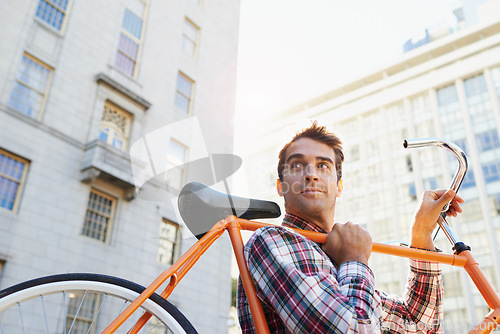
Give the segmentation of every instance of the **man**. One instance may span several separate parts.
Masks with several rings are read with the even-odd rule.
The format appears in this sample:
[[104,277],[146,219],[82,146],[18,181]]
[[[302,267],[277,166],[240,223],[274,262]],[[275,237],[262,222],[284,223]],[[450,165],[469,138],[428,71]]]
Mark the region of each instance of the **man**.
[[[442,302],[443,294],[442,279],[438,263],[410,259],[410,270],[405,297],[399,298],[374,289],[374,276],[368,265],[372,244],[370,234],[360,226],[350,222],[342,223],[334,222],[335,204],[342,191],[342,163],[344,159],[340,139],[315,122],[310,127],[297,134],[279,153],[277,193],[284,198],[286,212],[282,226],[269,226],[256,231],[245,246],[245,257],[263,307],[271,333],[381,333],[441,332]],[[425,191],[411,230],[411,247],[435,250],[431,234],[435,227],[441,210],[447,202],[451,201],[449,215],[456,216],[463,202],[452,190]],[[238,291],[238,314],[243,333],[255,333],[253,323],[244,291],[240,283]],[[325,245],[316,244],[286,227],[329,233]]]

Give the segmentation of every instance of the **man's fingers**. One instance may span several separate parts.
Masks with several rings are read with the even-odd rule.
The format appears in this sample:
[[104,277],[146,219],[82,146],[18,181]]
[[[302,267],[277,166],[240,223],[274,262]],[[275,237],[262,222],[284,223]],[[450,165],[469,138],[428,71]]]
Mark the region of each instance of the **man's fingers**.
[[456,212],[461,213],[462,211],[462,209],[459,203],[461,203],[454,200],[452,202],[452,206],[453,208]]
[[439,198],[438,203],[443,205],[443,206],[447,203],[451,201],[455,195],[455,193],[453,190],[449,189]]

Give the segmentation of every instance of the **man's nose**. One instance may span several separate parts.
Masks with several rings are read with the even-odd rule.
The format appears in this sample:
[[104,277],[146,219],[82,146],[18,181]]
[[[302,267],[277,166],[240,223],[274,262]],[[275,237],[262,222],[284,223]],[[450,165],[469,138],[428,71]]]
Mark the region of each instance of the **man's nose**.
[[305,172],[305,179],[309,181],[314,180],[318,180],[318,177],[317,172],[315,166],[311,165],[307,165]]

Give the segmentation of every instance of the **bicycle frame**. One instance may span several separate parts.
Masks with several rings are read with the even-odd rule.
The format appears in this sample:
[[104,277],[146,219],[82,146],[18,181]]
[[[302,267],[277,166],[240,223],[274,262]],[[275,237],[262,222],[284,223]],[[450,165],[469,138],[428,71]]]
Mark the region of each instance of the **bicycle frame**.
[[[180,281],[209,247],[227,230],[231,241],[243,284],[247,297],[257,333],[269,333],[269,331],[260,301],[257,297],[256,290],[250,275],[244,256],[243,249],[244,245],[241,234],[241,230],[253,231],[271,224],[242,219],[231,216],[219,222],[201,239],[197,242],[180,258],[168,269],[161,274],[135,301],[131,303],[115,321],[109,325],[103,333],[112,333],[155,291],[170,278],[169,284],[161,294],[162,298],[167,298]],[[458,255],[446,254],[374,242],[372,248],[373,252],[401,257],[431,261],[464,268],[471,278],[491,310],[479,324],[475,326],[469,333],[489,333],[497,327],[500,322],[500,299],[487,279],[469,250],[464,251]],[[322,243],[326,241],[327,234],[296,229],[292,229],[315,242]],[[150,314],[145,314],[129,333],[137,333],[150,318]]]
[[[244,245],[241,234],[241,230],[253,231],[271,224],[247,220],[231,216],[221,220],[168,269],[163,272],[160,276],[107,327],[103,333],[107,334],[115,332],[125,321],[150,296],[165,282],[171,279],[161,295],[165,300],[170,295],[175,287],[209,247],[227,230],[229,234],[254,323],[257,333],[269,333],[262,305],[256,294],[256,289],[247,267],[243,249]],[[500,323],[500,299],[493,287],[489,282],[471,253],[469,247],[458,241],[445,218],[446,214],[444,211],[438,222],[452,244],[455,251],[453,255],[374,242],[372,246],[373,252],[396,256],[430,261],[464,268],[474,283],[491,310],[469,333],[477,334],[482,333],[491,333]],[[452,189],[457,190],[465,174],[466,166],[465,154],[457,146],[438,139],[426,139],[424,140],[405,141],[405,148],[418,147],[434,145],[444,147],[454,153],[459,160],[459,168],[452,183]],[[315,242],[325,243],[327,234],[297,229],[292,229]],[[128,333],[137,333],[152,316],[146,312]],[[465,170],[462,162],[460,156],[464,157],[465,163]]]

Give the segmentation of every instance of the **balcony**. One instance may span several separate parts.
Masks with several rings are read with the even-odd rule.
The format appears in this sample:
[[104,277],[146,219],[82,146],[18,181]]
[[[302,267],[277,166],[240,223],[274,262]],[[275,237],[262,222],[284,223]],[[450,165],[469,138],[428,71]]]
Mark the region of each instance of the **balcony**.
[[100,140],[95,139],[85,145],[85,153],[81,169],[81,181],[85,183],[91,184],[97,179],[101,180],[114,185],[124,190],[124,198],[129,201],[134,199],[136,195],[135,187],[132,173],[131,162],[129,154],[121,151]]

